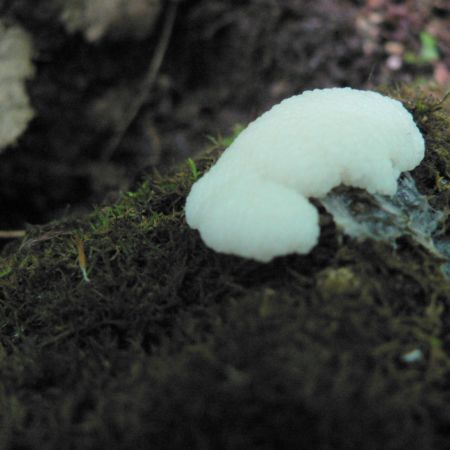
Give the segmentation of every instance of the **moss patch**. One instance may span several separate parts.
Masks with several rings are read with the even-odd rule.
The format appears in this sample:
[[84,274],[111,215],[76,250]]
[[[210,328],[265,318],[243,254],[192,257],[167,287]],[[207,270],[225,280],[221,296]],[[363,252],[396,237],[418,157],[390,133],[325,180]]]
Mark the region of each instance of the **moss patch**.
[[[278,258],[266,265],[210,251],[184,222],[183,205],[194,177],[204,172],[222,151],[217,146],[169,176],[151,176],[137,192],[124,194],[118,203],[100,208],[82,221],[62,221],[31,229],[22,243],[5,249],[0,259],[0,448],[79,449],[118,448],[210,448],[409,449],[444,448],[450,437],[450,301],[449,280],[441,273],[439,258],[408,237],[398,239],[395,251],[388,243],[369,241],[357,242],[339,233],[330,216],[321,210],[321,243],[309,255]],[[434,208],[449,211],[449,191],[444,180],[450,179],[450,133],[448,113],[434,100],[422,96],[414,97],[406,87],[397,93],[411,109],[427,141],[427,159],[412,173],[421,191],[429,196]],[[403,356],[417,349],[422,357],[407,363]],[[448,236],[448,212],[442,226]]]

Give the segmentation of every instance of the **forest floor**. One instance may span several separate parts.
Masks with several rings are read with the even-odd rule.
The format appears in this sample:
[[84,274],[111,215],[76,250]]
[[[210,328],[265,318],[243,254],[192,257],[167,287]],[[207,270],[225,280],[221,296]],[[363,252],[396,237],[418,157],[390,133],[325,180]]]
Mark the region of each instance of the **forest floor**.
[[[35,76],[26,84],[35,117],[16,145],[0,154],[1,230],[27,228],[23,239],[6,240],[0,255],[0,449],[209,449],[270,448],[434,450],[448,448],[450,424],[450,298],[449,283],[450,213],[449,100],[441,101],[449,86],[450,50],[450,6],[446,0],[401,1],[265,0],[194,0],[178,4],[154,0],[37,0],[31,10],[29,0],[0,0],[0,16],[22,27],[33,38]],[[238,123],[244,125],[282,98],[310,89],[333,86],[376,89],[404,102],[424,137],[427,151],[423,161],[412,173],[428,235],[412,231],[419,207],[413,202],[401,219],[404,233],[391,240],[348,237],[325,208],[319,205],[321,236],[317,245],[308,255],[287,255],[265,264],[211,251],[185,222],[184,205],[193,181],[210,167],[229,143]],[[366,213],[374,198],[362,189],[340,187],[354,202],[356,213]],[[110,5],[136,5],[133,27]],[[146,78],[160,55],[164,57],[154,79]],[[154,16],[154,28],[140,18]],[[169,35],[168,47],[159,44],[163,35]]]
[[[9,244],[0,257],[0,449],[71,449],[227,449],[440,450],[448,447],[450,424],[450,354],[449,225],[450,171],[448,113],[442,106],[407,89],[389,91],[409,108],[427,143],[427,156],[411,174],[421,194],[417,199],[403,192],[403,216],[404,232],[395,239],[349,237],[324,208],[320,208],[321,239],[308,255],[288,255],[264,263],[212,251],[185,222],[184,205],[193,181],[211,166],[224,149],[224,141],[168,176],[149,176],[137,191],[124,193],[117,203],[103,207],[78,220],[66,219],[30,229],[23,241]],[[380,207],[369,213],[375,198],[364,190],[349,187],[345,190],[352,200],[352,213],[365,215],[366,225],[377,228]],[[447,260],[424,234],[412,232],[420,207],[425,201],[425,226],[447,250]],[[387,216],[381,223],[382,230],[396,228]],[[439,221],[431,228],[432,216]]]

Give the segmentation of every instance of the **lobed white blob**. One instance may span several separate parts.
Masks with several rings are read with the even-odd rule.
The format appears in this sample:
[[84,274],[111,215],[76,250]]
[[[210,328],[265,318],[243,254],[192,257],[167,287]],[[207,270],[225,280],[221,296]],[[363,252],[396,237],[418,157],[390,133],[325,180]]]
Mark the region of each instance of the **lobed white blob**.
[[185,206],[187,224],[194,229],[198,229],[204,242],[214,250],[267,262],[275,257],[292,253],[308,253],[316,244],[320,233],[318,212],[307,197],[322,197],[341,183],[366,189],[370,192],[391,195],[396,193],[398,175],[417,166],[423,158],[425,147],[423,138],[409,113],[400,102],[377,93],[346,88],[312,90],[286,99],[252,122],[236,139],[207,173],[193,185]]

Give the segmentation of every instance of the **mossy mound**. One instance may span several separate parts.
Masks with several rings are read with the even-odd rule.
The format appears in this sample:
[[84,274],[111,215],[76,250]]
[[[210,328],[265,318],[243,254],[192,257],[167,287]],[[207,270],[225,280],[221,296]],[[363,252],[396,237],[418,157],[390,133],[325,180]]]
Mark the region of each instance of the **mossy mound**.
[[[210,251],[184,222],[183,205],[194,176],[193,165],[185,164],[175,175],[150,177],[136,193],[126,193],[118,204],[101,208],[84,220],[58,222],[31,230],[22,243],[6,248],[0,260],[0,306],[1,328],[0,365],[0,449],[143,449],[154,448],[239,449],[243,448],[372,449],[443,449],[450,443],[450,283],[441,270],[442,260],[409,237],[397,239],[395,250],[389,243],[351,240],[342,234],[322,207],[320,244],[308,255],[278,258],[268,265]],[[430,202],[445,213],[442,228],[445,236],[449,223],[450,131],[448,113],[435,101],[423,97],[407,100],[411,93],[406,87],[396,93],[412,111],[427,141],[427,159],[412,173],[420,190],[430,198]],[[202,173],[221,152],[216,148],[197,158],[195,169]]]

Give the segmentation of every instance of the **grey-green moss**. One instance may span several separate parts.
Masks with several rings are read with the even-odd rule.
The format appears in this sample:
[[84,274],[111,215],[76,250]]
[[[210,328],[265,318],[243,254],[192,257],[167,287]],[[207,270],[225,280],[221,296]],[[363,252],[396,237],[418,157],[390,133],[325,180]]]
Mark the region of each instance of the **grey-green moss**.
[[[398,237],[395,250],[388,242],[350,239],[337,230],[330,216],[321,208],[321,240],[309,255],[278,258],[268,265],[212,252],[184,222],[183,204],[195,174],[191,162],[169,176],[150,176],[137,192],[125,194],[117,204],[100,208],[85,219],[60,221],[41,227],[32,227],[23,242],[7,247],[0,259],[0,449],[197,448],[420,449],[445,448],[450,438],[450,298],[449,281],[440,270],[441,260],[410,237]],[[421,192],[428,196],[432,206],[444,212],[443,233],[448,236],[450,161],[450,134],[448,112],[427,97],[414,97],[405,87],[397,93],[413,113],[427,141],[427,157],[412,174]],[[195,159],[195,167],[200,175],[215,159],[222,149],[215,148]],[[84,280],[80,268],[80,255],[85,252],[89,283]],[[417,349],[423,357],[408,363],[403,356]]]

